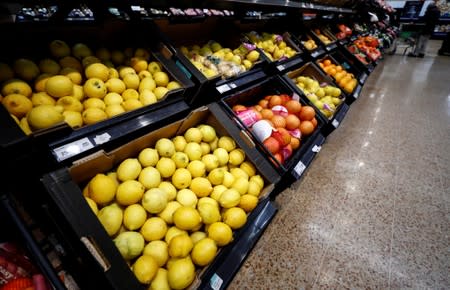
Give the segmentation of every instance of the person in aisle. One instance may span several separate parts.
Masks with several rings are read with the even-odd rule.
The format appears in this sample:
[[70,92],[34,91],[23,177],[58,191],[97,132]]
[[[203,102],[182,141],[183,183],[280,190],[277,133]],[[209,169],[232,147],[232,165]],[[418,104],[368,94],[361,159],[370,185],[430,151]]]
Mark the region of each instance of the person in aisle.
[[436,25],[439,19],[440,15],[440,11],[436,5],[437,0],[436,0],[429,4],[426,10],[425,14],[423,18],[424,26],[420,33],[413,53],[409,53],[408,56],[413,57],[419,57],[423,58],[425,56],[425,52],[429,38],[433,32]]

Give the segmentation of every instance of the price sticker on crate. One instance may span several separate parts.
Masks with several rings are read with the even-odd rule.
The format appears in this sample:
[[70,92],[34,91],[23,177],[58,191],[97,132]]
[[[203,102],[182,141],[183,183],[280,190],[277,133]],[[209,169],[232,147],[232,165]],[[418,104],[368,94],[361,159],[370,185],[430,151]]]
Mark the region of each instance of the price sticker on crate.
[[94,147],[94,144],[86,137],[82,139],[81,139],[54,149],[53,152],[56,156],[58,161],[62,161],[83,152],[88,150]]
[[340,124],[338,120],[334,119],[332,122],[332,125],[336,128],[338,128],[339,124]]
[[277,66],[278,71],[280,72],[284,70],[285,68],[285,66],[280,64],[280,65]]
[[305,163],[304,165],[302,161],[298,162],[296,166],[294,168],[294,172],[297,174],[298,178],[302,175],[306,168]]
[[232,89],[231,88],[228,84],[226,84],[216,87],[217,91],[222,94],[223,93],[228,91]]
[[223,282],[222,278],[220,278],[216,273],[211,277],[210,281],[210,285],[212,289],[217,290],[221,289]]

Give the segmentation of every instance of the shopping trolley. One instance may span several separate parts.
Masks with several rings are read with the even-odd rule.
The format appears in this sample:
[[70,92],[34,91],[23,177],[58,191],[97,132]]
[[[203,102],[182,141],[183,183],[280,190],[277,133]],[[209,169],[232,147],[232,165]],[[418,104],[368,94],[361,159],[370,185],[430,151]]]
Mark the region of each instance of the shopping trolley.
[[408,52],[413,52],[417,43],[419,37],[424,26],[424,24],[422,23],[401,23],[400,26],[400,31],[399,36],[396,40],[396,50],[402,47],[403,51],[402,55],[404,55]]

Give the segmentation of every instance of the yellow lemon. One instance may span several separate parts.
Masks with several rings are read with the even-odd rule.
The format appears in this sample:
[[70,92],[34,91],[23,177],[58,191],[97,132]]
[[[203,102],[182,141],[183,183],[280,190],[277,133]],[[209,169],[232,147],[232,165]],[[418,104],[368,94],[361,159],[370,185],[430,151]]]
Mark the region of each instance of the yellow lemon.
[[9,113],[14,115],[18,118],[21,118],[25,116],[28,112],[32,110],[33,106],[33,104],[31,100],[25,96],[20,94],[10,94],[3,98],[2,103],[5,106]]
[[108,118],[112,118],[113,117],[121,114],[125,112],[125,109],[119,104],[115,104],[111,105],[108,105],[105,109],[105,113],[107,114]]
[[136,258],[137,256],[141,255],[145,245],[145,241],[141,234],[137,232],[131,231],[124,231],[119,234],[114,240],[116,246],[124,259],[129,260]]
[[[193,160],[195,161],[192,161],[188,164],[187,169],[190,173],[192,177],[197,178],[195,177],[200,177],[204,176],[206,171],[206,167],[204,163],[198,160]],[[188,145],[190,144],[192,143],[188,143]]]
[[117,176],[119,180],[123,181],[136,179],[139,175],[141,171],[142,167],[137,158],[128,158],[123,161],[120,164],[117,169]]
[[[83,86],[84,92],[87,97],[92,98],[97,98],[102,99],[106,96],[107,92],[107,88],[105,84],[101,79],[97,78],[91,78],[87,80]],[[48,85],[48,80],[47,83]]]
[[220,205],[225,208],[229,208],[234,207],[238,205],[240,201],[241,195],[236,189],[231,188],[226,190],[220,195],[219,202]]
[[148,190],[147,190],[142,198],[142,204],[145,209],[150,213],[155,214],[162,212],[167,205],[167,196],[166,192],[161,189],[157,188],[152,188]]
[[235,230],[240,228],[245,225],[245,224],[247,220],[247,215],[245,211],[242,208],[238,207],[234,207],[227,209],[223,214],[223,222],[230,226],[231,228]]
[[139,84],[138,91],[141,92],[146,89],[152,91],[156,88],[156,84],[153,78],[151,77],[146,77],[141,80]]
[[202,140],[203,136],[201,130],[197,128],[190,128],[184,133],[184,137],[187,143],[191,142],[200,143]]
[[176,165],[174,161],[170,158],[165,157],[161,157],[157,163],[156,168],[160,173],[162,177],[166,178],[171,177],[174,173],[176,169]]
[[148,189],[158,187],[161,181],[161,175],[159,171],[155,168],[151,166],[148,166],[141,170],[138,180],[143,184],[146,189]]
[[186,258],[175,260],[168,269],[168,279],[170,288],[175,289],[185,289],[194,281],[195,277],[195,267],[190,258],[186,256]]
[[153,79],[154,79],[157,86],[161,87],[165,87],[167,86],[169,82],[169,78],[167,74],[167,73],[160,71],[153,73]]
[[143,196],[145,188],[144,187],[141,183],[135,180],[127,180],[123,182],[117,187],[116,198],[116,200],[119,204],[127,206],[128,205],[134,204],[140,201]]
[[138,281],[143,284],[150,284],[154,277],[155,277],[159,267],[156,261],[152,256],[144,255],[143,255],[136,260],[132,267],[133,272],[135,275]]
[[169,256],[173,258],[183,258],[189,255],[189,254],[193,247],[193,243],[190,237],[186,234],[182,234],[176,236],[172,238],[168,245]]
[[193,262],[197,265],[202,267],[207,265],[213,261],[217,253],[218,248],[217,247],[216,243],[213,239],[209,238],[204,238],[196,243],[192,250],[191,257]]
[[165,265],[169,258],[168,250],[168,246],[167,243],[161,240],[155,240],[150,242],[145,246],[143,251],[143,255],[148,255],[153,257],[156,261],[159,267],[161,267]]
[[101,110],[105,110],[106,109],[106,105],[103,100],[96,98],[88,98],[90,99],[86,99],[83,103],[83,107],[84,105],[85,110],[89,108],[97,108]]
[[196,243],[205,238],[207,238],[207,234],[205,232],[201,231],[195,231],[197,232],[193,232],[190,236],[191,239],[194,245],[194,247]]
[[211,184],[209,180],[207,178],[201,177],[195,177],[191,182],[190,187],[189,187],[199,198],[202,197],[209,196],[213,189]]
[[212,198],[218,202],[220,200],[220,196],[224,191],[228,189],[226,186],[222,185],[218,185],[213,188],[213,191],[210,196]]
[[187,154],[191,162],[192,161],[197,160],[201,160],[202,154],[203,156],[203,151],[199,143],[194,142],[190,142],[186,144],[186,145],[183,152]]
[[159,188],[163,190],[167,193],[167,197],[168,201],[173,201],[176,197],[177,193],[177,189],[176,188],[171,182],[167,181],[164,181],[160,183],[158,187]]
[[204,224],[211,224],[215,222],[221,221],[221,217],[220,212],[218,207],[209,203],[204,203],[200,205],[198,205],[198,211],[201,217]]
[[96,215],[97,215],[99,211],[98,208],[97,204],[92,199],[88,197],[85,197],[85,199],[91,209],[94,213]]
[[123,100],[134,99],[138,100],[139,98],[139,92],[137,90],[133,89],[126,89],[122,94],[122,96]]
[[34,129],[44,129],[52,126],[63,121],[64,121],[64,117],[61,112],[58,111],[55,106],[49,105],[41,105],[36,107],[35,107],[28,112],[27,118],[28,124]]
[[144,106],[150,105],[155,103],[158,101],[157,98],[153,92],[148,89],[145,89],[141,91],[139,95],[139,99]]
[[123,102],[122,105],[126,112],[127,111],[132,111],[137,109],[143,107],[143,104],[137,99],[128,99]]
[[210,238],[216,242],[218,246],[224,246],[228,244],[232,241],[233,237],[232,229],[226,224],[222,222],[217,222],[210,225],[207,231],[209,239]]
[[121,79],[117,78],[109,78],[106,82],[105,84],[107,88],[108,92],[113,92],[118,94],[122,94],[126,89],[126,85],[125,84]]
[[145,148],[139,153],[138,158],[139,161],[143,167],[151,166],[155,166],[157,163],[159,159],[159,156],[157,150],[152,148]]
[[132,204],[127,207],[124,211],[123,221],[123,225],[129,230],[136,230],[142,227],[142,226],[145,222],[147,219],[147,213],[146,211],[141,205],[137,204]]
[[182,230],[176,227],[177,226],[171,226],[167,231],[164,239],[167,244],[169,244],[172,238],[178,235],[185,234],[187,235],[188,234],[187,231]]
[[45,84],[46,91],[50,96],[58,98],[61,97],[72,95],[73,91],[73,84],[71,80],[71,79],[66,76],[60,75],[59,75],[48,78]]
[[11,79],[3,83],[2,90],[1,92],[3,96],[6,96],[12,94],[20,94],[29,97],[32,95],[32,89],[28,83],[18,79]]
[[182,190],[178,191],[176,198],[176,202],[177,201],[184,206],[195,208],[198,201],[198,199],[194,192],[188,189],[180,189]]
[[89,65],[88,65],[85,70],[85,74],[86,78],[96,78],[100,79],[104,82],[108,81],[109,75],[109,68],[105,65],[101,63],[93,63]]
[[66,123],[73,128],[83,127],[83,121],[82,116],[80,112],[65,110],[62,114]]
[[238,166],[245,160],[245,152],[241,149],[235,149],[230,152],[229,153],[229,162],[231,165]]
[[157,215],[164,220],[167,224],[173,224],[173,214],[176,210],[182,206],[179,202],[175,201],[171,201],[167,203],[167,205],[162,212],[161,212]]
[[150,285],[149,290],[170,290],[170,286],[168,280],[168,272],[167,270],[163,268],[159,268],[156,275],[153,279]]
[[162,138],[158,140],[155,145],[155,149],[157,150],[160,157],[171,157],[175,152],[175,147],[173,143],[170,139],[166,138]]
[[180,229],[185,230],[191,230],[195,228],[201,223],[201,219],[200,215],[197,210],[191,207],[187,206],[183,206],[179,208],[173,213],[173,221],[176,226]]
[[112,236],[116,234],[119,230],[122,224],[123,217],[123,213],[120,207],[116,204],[112,204],[102,208],[98,213],[97,216],[101,224],[102,224],[109,236]]
[[169,91],[167,88],[163,87],[156,87],[153,91],[154,95],[156,96],[157,100],[160,100],[164,98]]
[[183,189],[188,188],[192,180],[192,176],[189,170],[184,168],[177,168],[171,178],[172,184],[178,189]]
[[252,195],[246,194],[247,195],[242,195],[238,207],[242,208],[243,210],[247,212],[251,212],[257,205],[258,203],[258,199],[257,197]]
[[137,90],[139,88],[140,80],[138,74],[128,73],[122,79],[128,89],[133,89]]
[[146,241],[153,241],[160,240],[165,237],[167,230],[167,225],[164,220],[158,217],[152,217],[148,219],[147,219],[140,229],[140,232]]
[[236,144],[234,140],[231,137],[227,136],[223,136],[219,138],[218,143],[218,147],[225,149],[228,152],[230,152],[236,148]]

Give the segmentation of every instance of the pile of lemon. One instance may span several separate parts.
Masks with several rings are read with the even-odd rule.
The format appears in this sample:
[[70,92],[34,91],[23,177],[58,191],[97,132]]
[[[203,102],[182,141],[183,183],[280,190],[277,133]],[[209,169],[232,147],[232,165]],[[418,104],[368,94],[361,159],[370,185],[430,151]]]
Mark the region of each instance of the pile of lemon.
[[1,89],[0,100],[25,133],[29,134],[35,130],[47,128],[64,121],[74,128],[96,123],[126,112],[145,106],[153,104],[163,99],[169,91],[182,88],[178,82],[170,79],[169,73],[164,72],[160,62],[152,61],[149,51],[143,48],[119,50],[109,50],[105,48],[100,48],[93,52],[86,44],[78,43],[70,47],[62,40],[55,40],[50,43],[50,50],[52,57],[43,59],[35,63],[33,60],[23,58],[15,60],[12,64],[0,63],[0,77]]
[[153,148],[144,148],[136,158],[129,158],[122,161],[114,171],[94,176],[83,189],[83,194],[109,235],[114,238],[114,242],[122,255],[130,264],[135,275],[141,283],[150,285],[150,289],[184,289],[194,281],[196,267],[204,267],[213,261],[219,248],[228,244],[233,240],[233,231],[245,225],[248,213],[256,207],[264,185],[264,180],[257,172],[253,164],[246,160],[246,155],[229,136],[217,136],[216,131],[211,125],[202,124],[196,127],[189,128],[186,132],[171,139],[167,138],[159,139]]

